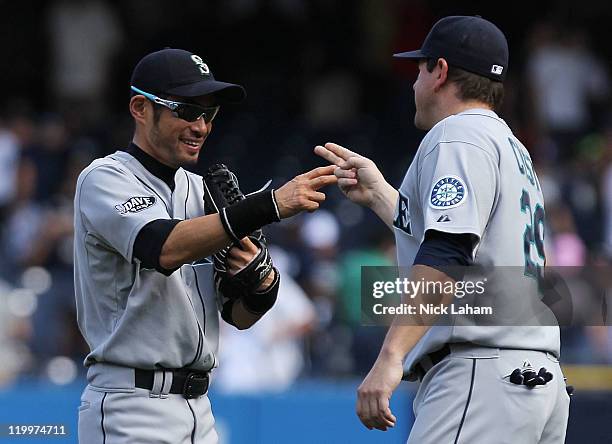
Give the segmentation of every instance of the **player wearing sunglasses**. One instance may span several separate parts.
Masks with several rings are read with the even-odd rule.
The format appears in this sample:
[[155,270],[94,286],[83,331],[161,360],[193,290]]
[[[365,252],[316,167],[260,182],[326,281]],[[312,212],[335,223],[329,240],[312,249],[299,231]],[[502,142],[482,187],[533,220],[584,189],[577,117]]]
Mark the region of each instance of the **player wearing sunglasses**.
[[[242,86],[216,81],[209,68],[199,56],[183,50],[168,48],[145,56],[133,70],[129,110],[136,126],[131,145],[103,158],[94,160],[79,176],[75,199],[75,290],[79,327],[91,350],[86,359],[88,386],[84,390],[79,409],[79,442],[84,443],[120,442],[141,443],[206,444],[218,442],[207,392],[211,373],[218,364],[218,338],[220,318],[240,329],[250,328],[276,302],[280,279],[262,237],[249,236],[263,226],[303,211],[314,211],[326,197],[319,189],[337,181],[333,166],[314,169],[273,190],[266,190],[243,197],[233,174],[207,175],[208,180],[183,168],[194,167],[221,104],[240,101],[246,96]],[[223,282],[233,279],[244,286],[239,288]],[[228,198],[222,203],[218,194]]]
[[188,122],[194,122],[203,117],[205,123],[207,124],[213,121],[217,114],[221,106],[203,107],[197,104],[187,103],[163,99],[155,95],[143,91],[138,88],[131,86],[132,91],[142,95],[156,104],[161,105],[171,110],[173,115]]

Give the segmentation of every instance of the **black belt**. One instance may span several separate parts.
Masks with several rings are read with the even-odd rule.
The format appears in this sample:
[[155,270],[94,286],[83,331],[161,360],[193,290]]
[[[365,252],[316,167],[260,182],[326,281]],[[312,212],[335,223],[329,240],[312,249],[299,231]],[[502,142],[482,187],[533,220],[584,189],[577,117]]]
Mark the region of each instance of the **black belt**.
[[[169,393],[174,394],[181,394],[187,399],[197,398],[207,393],[209,385],[209,372],[190,371],[183,369],[159,369],[172,372],[173,377]],[[149,390],[153,389],[155,370],[149,370],[135,369],[135,387]]]
[[445,344],[442,348],[427,355],[426,355],[431,361],[431,366],[426,368],[419,362],[414,366],[414,370],[420,380],[422,380],[427,372],[434,366],[443,360],[447,356],[451,353],[451,349],[449,345]]

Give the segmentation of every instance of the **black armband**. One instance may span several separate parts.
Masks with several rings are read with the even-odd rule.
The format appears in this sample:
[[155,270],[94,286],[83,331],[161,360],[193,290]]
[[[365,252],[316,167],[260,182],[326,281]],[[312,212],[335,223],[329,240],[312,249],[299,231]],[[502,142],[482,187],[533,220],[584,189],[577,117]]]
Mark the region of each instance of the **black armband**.
[[472,265],[473,259],[472,254],[476,238],[473,234],[467,233],[458,234],[442,232],[434,230],[428,230],[414,260],[414,264],[426,265],[436,269],[446,274],[450,277],[456,280],[461,280],[464,274],[460,268]]
[[171,232],[180,221],[176,219],[158,219],[150,222],[143,227],[139,232],[134,242],[133,251],[133,256],[141,261],[143,267],[156,270],[165,275],[168,276],[179,268],[175,268],[170,270],[161,267],[159,260],[163,246]]
[[253,314],[261,315],[267,312],[274,304],[277,298],[280,282],[280,274],[276,268],[274,268],[275,277],[273,282],[264,292],[252,292],[244,295],[241,300],[244,308]]
[[238,202],[230,206],[221,209],[220,214],[221,221],[226,232],[234,241],[238,242],[248,234],[264,226],[273,222],[277,222],[281,220],[273,190],[253,194]]

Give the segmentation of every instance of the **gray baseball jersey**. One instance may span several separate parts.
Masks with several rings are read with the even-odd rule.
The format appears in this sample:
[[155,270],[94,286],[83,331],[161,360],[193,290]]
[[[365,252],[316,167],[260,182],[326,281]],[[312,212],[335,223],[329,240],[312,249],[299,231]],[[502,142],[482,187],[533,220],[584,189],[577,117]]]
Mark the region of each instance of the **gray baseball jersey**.
[[130,154],[119,151],[104,158],[96,160],[81,173],[78,179],[75,200],[75,287],[79,327],[91,350],[85,361],[86,366],[99,362],[144,369],[185,367],[206,371],[216,366],[216,353],[218,345],[219,302],[214,290],[211,263],[204,260],[202,264],[184,265],[169,276],[152,269],[145,269],[133,255],[133,246],[137,235],[142,227],[156,219],[188,219],[204,215],[202,177],[179,168],[175,175],[175,187],[172,191],[164,182],[146,169]]
[[[542,192],[528,152],[516,138],[507,124],[492,111],[483,109],[472,109],[444,118],[430,130],[421,143],[399,190],[400,195],[395,215],[394,228],[399,266],[411,267],[426,231],[431,229],[451,233],[470,233],[478,237],[478,242],[474,252],[474,263],[489,266],[524,266],[526,272],[535,274],[544,264],[543,238],[544,230],[544,209]],[[445,343],[468,342],[478,345],[503,348],[541,350],[559,356],[559,327],[523,326],[437,326],[432,327],[407,356],[404,367],[407,371],[425,355],[439,348]],[[526,235],[529,252],[524,248]]]

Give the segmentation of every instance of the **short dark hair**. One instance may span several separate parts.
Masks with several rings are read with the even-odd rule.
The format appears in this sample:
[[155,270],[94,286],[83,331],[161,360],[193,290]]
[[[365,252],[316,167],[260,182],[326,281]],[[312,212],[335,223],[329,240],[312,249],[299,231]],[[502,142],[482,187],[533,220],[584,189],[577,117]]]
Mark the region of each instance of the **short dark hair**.
[[[152,105],[153,109],[153,114],[154,124],[156,125],[158,124],[161,117],[161,114],[163,110],[163,106],[147,99]],[[137,95],[142,95],[134,91],[130,91],[130,99]]]
[[[477,100],[486,103],[494,110],[499,110],[503,102],[504,94],[503,82],[496,81],[480,75],[472,73],[457,67],[449,64],[447,77],[448,81],[456,84],[458,88],[458,95],[461,100]],[[436,65],[438,59],[430,58],[427,61],[427,71],[432,72]]]

